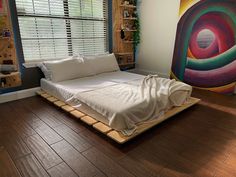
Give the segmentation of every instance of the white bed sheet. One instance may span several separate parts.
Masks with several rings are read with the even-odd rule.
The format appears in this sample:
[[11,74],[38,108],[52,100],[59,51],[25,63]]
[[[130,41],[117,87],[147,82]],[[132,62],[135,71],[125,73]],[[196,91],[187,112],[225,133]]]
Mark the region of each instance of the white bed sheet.
[[75,94],[79,92],[89,91],[95,89],[109,86],[114,85],[118,83],[123,83],[144,78],[145,76],[137,74],[122,71],[118,71],[116,72],[112,72],[100,74],[95,76],[80,78],[72,80],[62,81],[63,82],[54,83],[45,79],[41,79],[41,88],[46,91],[50,94],[54,96],[63,101],[67,101],[69,99]]
[[[139,91],[147,90],[150,97],[146,98],[141,95],[142,99],[133,99],[137,101],[141,100],[143,104],[148,100],[153,100],[152,96],[153,87],[150,87],[151,82],[156,83],[155,88],[158,89],[158,92],[154,90],[154,95],[158,95],[158,99],[156,97],[154,100],[159,100],[161,105],[154,104],[155,110],[150,114],[153,114],[152,118],[154,118],[158,115],[164,113],[165,109],[171,108],[169,96],[168,98],[167,95],[172,94],[171,89],[176,93],[173,98],[179,100],[179,97],[184,97],[183,101],[187,100],[191,93],[191,85],[188,89],[188,85],[181,83],[176,84],[176,81],[158,78],[158,76],[150,76],[146,77],[142,75],[120,71],[115,72],[105,73],[99,75],[54,83],[45,79],[41,79],[41,88],[55,97],[67,103],[81,111],[112,127],[117,130],[119,130],[125,135],[131,135],[136,129],[136,124],[143,120],[139,120],[140,110],[147,114],[147,118],[143,121],[151,121],[149,114],[146,110],[150,110],[143,107],[141,102],[126,104],[129,102],[121,96],[119,98],[119,91],[123,91],[124,96],[128,94],[128,98],[130,98],[130,93],[140,97]],[[123,105],[121,113],[128,113],[121,116],[123,118],[119,118],[120,112],[115,109]],[[136,116],[132,116],[135,120],[128,118],[131,112],[137,114]],[[128,110],[136,106],[132,105],[137,105],[141,106],[134,110],[133,112]],[[104,96],[107,96],[107,104],[104,103]],[[117,121],[122,123],[122,119],[124,123],[118,126]],[[162,100],[165,96],[166,104],[164,104]],[[156,108],[160,108],[161,109],[157,115],[156,112],[158,112]],[[138,90],[140,86],[145,88]],[[162,110],[162,102],[165,107]],[[119,105],[116,107],[110,105],[112,105]],[[105,108],[107,112],[103,112]],[[111,121],[115,117],[115,121]],[[142,82],[147,82],[146,85]],[[120,105],[123,100],[124,103]],[[115,88],[112,91],[111,88]],[[118,102],[116,103],[116,98]],[[146,92],[142,92],[146,94]],[[110,123],[114,122],[114,124]],[[119,116],[112,116],[117,115]]]

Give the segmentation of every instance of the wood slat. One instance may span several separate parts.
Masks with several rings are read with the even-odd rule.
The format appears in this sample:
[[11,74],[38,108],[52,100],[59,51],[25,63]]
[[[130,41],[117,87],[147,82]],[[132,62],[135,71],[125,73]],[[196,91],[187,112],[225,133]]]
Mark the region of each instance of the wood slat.
[[44,98],[48,98],[52,96],[48,95],[50,94],[44,93],[40,95]]
[[26,139],[26,143],[30,149],[43,166],[46,169],[48,169],[52,167],[61,163],[62,161],[60,157],[47,145],[39,135],[35,135],[31,136]]
[[108,126],[100,122],[97,123],[96,122],[93,126],[95,129],[105,134],[106,134],[112,130],[113,129]]
[[125,136],[124,136],[118,132],[114,130],[112,131],[107,134],[108,136],[109,137],[116,141],[117,143],[122,144],[126,142],[126,140],[127,142],[129,138]]
[[97,120],[89,116],[85,116],[81,118],[82,121],[89,125],[92,125],[98,122]]
[[35,93],[38,95],[45,94],[47,92],[42,91],[44,90],[40,90]]
[[66,105],[61,107],[64,111],[69,112],[70,112],[76,109],[71,106],[67,105]]
[[51,177],[78,177],[74,171],[65,163],[64,162],[48,170],[48,174],[49,173]]
[[83,156],[73,147],[68,143],[66,141],[62,141],[52,145],[52,147],[61,157],[80,177],[101,176],[105,176],[89,161]]
[[22,175],[22,176],[29,177],[49,177],[49,176],[45,170],[35,157],[31,154],[26,156],[25,156],[17,160],[16,161],[16,165]]
[[20,175],[12,160],[6,150],[2,147],[0,147],[0,176],[3,177],[20,177]]
[[81,118],[84,116],[85,116],[85,114],[79,111],[75,110],[73,111],[71,111],[70,114],[71,114],[75,117],[80,119]]
[[54,97],[48,97],[47,100],[53,103],[57,101],[58,101],[58,99]]
[[59,107],[61,107],[67,104],[63,103],[65,102],[59,101],[57,101],[53,103],[55,104],[55,105]]

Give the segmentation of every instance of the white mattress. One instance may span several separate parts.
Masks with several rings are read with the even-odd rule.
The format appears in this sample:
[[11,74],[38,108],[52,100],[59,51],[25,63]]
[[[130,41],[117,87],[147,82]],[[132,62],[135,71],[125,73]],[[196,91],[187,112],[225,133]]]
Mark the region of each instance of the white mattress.
[[[48,93],[61,100],[62,101],[66,102],[77,93],[79,92],[88,91],[95,89],[104,87],[114,85],[118,83],[123,83],[136,80],[143,79],[145,76],[127,72],[119,71],[115,72],[113,72],[100,74],[95,76],[81,78],[54,83],[43,78],[41,80],[41,88]],[[91,116],[107,124],[108,124],[108,120],[102,115],[95,111],[91,108],[85,104],[76,102],[70,102],[69,104],[81,111],[86,113]]]
[[146,76],[126,72],[119,71],[113,72],[105,73],[94,76],[81,78],[54,83],[45,79],[41,79],[41,88],[55,97],[71,105],[77,109],[85,113],[110,126],[114,129],[121,131],[125,135],[131,135],[136,130],[137,124],[146,122],[158,117],[170,108],[174,106],[181,106],[191,96],[192,87],[186,84],[169,79],[159,78],[158,76],[152,75],[145,77]]
[[72,80],[62,81],[63,82],[54,83],[45,79],[41,79],[41,88],[49,93],[54,96],[63,101],[67,101],[70,98],[75,94],[79,92],[89,91],[95,89],[104,87],[114,85],[118,83],[123,83],[144,78],[145,76],[127,72],[117,71],[118,72],[113,72],[100,74],[95,76],[80,78]]

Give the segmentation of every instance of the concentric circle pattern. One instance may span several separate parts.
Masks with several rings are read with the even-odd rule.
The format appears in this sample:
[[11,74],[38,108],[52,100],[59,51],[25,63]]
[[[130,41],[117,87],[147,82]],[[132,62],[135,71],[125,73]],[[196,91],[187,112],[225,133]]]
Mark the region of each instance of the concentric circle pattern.
[[185,82],[193,86],[223,93],[231,93],[234,91],[236,80],[236,0],[201,0],[188,9],[182,16],[180,20],[179,20],[174,54],[172,66],[172,77]]

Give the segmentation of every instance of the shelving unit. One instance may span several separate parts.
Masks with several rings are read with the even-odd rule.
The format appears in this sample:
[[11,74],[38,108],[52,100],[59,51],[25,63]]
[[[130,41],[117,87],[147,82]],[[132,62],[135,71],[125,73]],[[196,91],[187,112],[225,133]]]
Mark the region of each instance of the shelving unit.
[[[11,19],[7,4],[7,1],[4,0],[3,3],[4,8],[4,12],[0,13],[0,89],[8,88],[13,87],[20,86],[21,84],[21,75],[19,71],[18,60],[16,55],[16,51],[14,43],[14,39],[12,27],[11,23]],[[15,68],[10,70],[6,69],[7,68]]]
[[[113,51],[115,54],[119,65],[121,69],[121,70],[125,70],[134,68],[135,67],[134,46],[135,41],[133,39],[133,34],[138,31],[136,30],[134,24],[135,20],[139,19],[138,18],[133,16],[137,8],[134,4],[127,4],[127,0],[126,5],[124,0],[115,0],[117,1],[113,1]],[[123,33],[123,36],[120,34]]]

